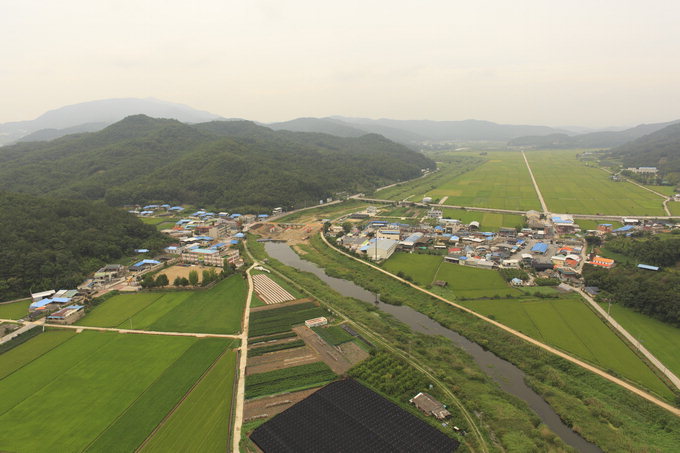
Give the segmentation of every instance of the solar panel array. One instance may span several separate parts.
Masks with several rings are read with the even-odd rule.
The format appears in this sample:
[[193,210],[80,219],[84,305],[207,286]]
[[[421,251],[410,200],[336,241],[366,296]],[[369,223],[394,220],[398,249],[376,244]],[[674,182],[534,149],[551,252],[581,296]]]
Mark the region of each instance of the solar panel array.
[[251,438],[265,453],[294,452],[315,452],[380,453],[411,452],[428,453],[453,452],[458,447],[459,443],[351,378],[332,383],[263,424],[252,433]]

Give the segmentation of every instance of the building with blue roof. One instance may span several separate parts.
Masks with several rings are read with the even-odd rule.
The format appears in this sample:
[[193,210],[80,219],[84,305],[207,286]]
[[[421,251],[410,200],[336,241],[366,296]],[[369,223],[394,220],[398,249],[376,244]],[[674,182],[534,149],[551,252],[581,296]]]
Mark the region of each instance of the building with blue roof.
[[625,226],[615,229],[611,232],[616,233],[625,233],[630,231],[634,229],[636,227],[632,225],[625,225]]
[[540,254],[544,254],[548,251],[549,245],[546,243],[541,242],[537,242],[531,249],[531,252]]
[[241,214],[235,213],[229,216],[230,218],[235,219],[241,217]]
[[267,218],[270,216],[267,214],[260,214],[259,213],[258,218],[265,219],[263,218]]
[[245,237],[245,234],[241,232],[234,234],[234,237],[238,238],[242,238]]
[[155,265],[160,264],[160,261],[149,259],[144,259],[132,265],[133,270],[140,270],[146,267],[154,266]]
[[138,253],[147,253],[150,251],[147,249],[135,249],[135,252]]

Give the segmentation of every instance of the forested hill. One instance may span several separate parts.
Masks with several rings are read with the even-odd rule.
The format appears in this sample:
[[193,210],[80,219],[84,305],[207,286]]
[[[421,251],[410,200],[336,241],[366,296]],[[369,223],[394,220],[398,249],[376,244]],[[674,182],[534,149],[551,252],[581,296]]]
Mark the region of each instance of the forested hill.
[[627,144],[611,150],[612,155],[622,159],[624,167],[657,166],[666,179],[671,182],[676,183],[680,182],[680,124],[673,124],[653,133],[640,138]]
[[282,131],[276,131],[245,121],[221,121],[191,125],[165,119],[154,119],[136,114],[97,132],[67,136],[49,142],[23,143],[0,148],[0,190],[52,195],[61,198],[105,199],[111,205],[157,201],[194,204],[225,209],[255,210],[315,202],[341,191],[368,191],[376,187],[420,176],[423,168],[434,168],[436,164],[423,155],[374,133],[358,137],[338,137],[325,134]]
[[0,251],[0,300],[4,300],[28,296],[31,288],[35,291],[50,289],[72,288],[81,283],[86,274],[94,271],[102,265],[133,254],[135,248],[147,248],[151,250],[160,250],[168,240],[151,226],[143,224],[139,219],[119,209],[107,206],[103,203],[80,200],[59,200],[4,192],[0,192],[0,236],[2,240]]

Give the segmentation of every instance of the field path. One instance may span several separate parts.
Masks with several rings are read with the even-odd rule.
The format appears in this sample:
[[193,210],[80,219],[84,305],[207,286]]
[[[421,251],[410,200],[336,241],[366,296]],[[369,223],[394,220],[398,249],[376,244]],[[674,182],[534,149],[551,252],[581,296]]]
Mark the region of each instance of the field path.
[[523,150],[522,155],[524,159],[526,166],[528,170],[537,195],[541,204],[543,212],[547,216],[549,213],[548,209],[540,190],[526,156]]
[[258,264],[248,252],[248,254],[253,263],[248,269],[246,273],[248,281],[248,293],[243,317],[242,332],[240,336],[241,340],[239,355],[238,382],[237,380],[234,407],[234,414],[232,436],[232,451],[238,453],[240,444],[244,410],[246,370],[248,343],[249,320],[251,303],[254,291],[254,284],[251,271]]
[[[157,335],[166,336],[173,336],[196,337],[202,338],[206,337],[217,338],[241,339],[241,334],[231,334],[196,333],[155,331],[124,329],[117,328],[95,327],[79,325],[68,325],[34,322],[22,322],[26,326],[32,325],[35,326],[44,326],[54,328],[70,329],[80,331],[85,330],[89,330],[105,332],[116,332],[124,334],[130,333],[131,334]],[[17,322],[16,320],[12,320],[0,319],[0,322]]]
[[444,196],[439,202],[438,204],[441,205],[443,205],[449,197],[448,196]]
[[368,266],[393,278],[413,288],[445,303],[474,316],[507,332],[529,343],[596,374],[606,379],[660,407],[680,417],[680,409],[648,393],[629,383],[579,359],[530,337],[518,331],[498,322],[476,312],[466,307],[450,301],[438,295],[416,285],[389,272],[375,265],[368,263],[340,250],[328,242],[325,236],[321,233],[321,238],[327,246],[341,254],[366,266]]
[[578,292],[593,308],[605,320],[615,329],[646,358],[651,363],[668,378],[677,389],[680,390],[680,379],[649,351],[632,335],[624,328],[597,303],[586,293],[580,289],[574,287],[574,290]]

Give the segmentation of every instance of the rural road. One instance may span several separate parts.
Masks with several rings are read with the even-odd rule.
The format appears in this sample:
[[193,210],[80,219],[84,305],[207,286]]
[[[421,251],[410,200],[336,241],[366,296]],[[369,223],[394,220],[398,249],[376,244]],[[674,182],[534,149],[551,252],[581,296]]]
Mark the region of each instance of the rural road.
[[[234,406],[234,416],[232,440],[233,442],[231,451],[238,452],[241,435],[243,420],[245,393],[245,385],[248,343],[249,318],[254,286],[250,271],[258,264],[254,259],[253,264],[247,269],[248,289],[248,294],[243,317],[242,332],[240,336],[241,342],[239,357],[239,363],[238,380],[236,390],[236,398]],[[252,255],[248,252],[252,261]]]
[[573,287],[573,289],[581,295],[593,308],[601,316],[644,356],[651,363],[672,382],[676,389],[680,390],[680,379],[673,373],[635,338],[612,317],[594,300],[586,293],[580,289]]
[[[68,325],[34,322],[21,322],[26,326],[32,325],[75,330],[79,331],[88,330],[106,332],[110,332],[151,335],[172,336],[197,337],[202,338],[221,338],[240,339],[242,335],[236,334],[223,334],[201,333],[172,332],[158,331],[141,330],[114,328],[98,327],[79,325]],[[15,320],[0,319],[0,322],[20,322]]]
[[542,208],[544,214],[548,217],[549,213],[547,206],[536,181],[533,173],[527,158],[523,150],[522,155],[524,159],[526,166],[528,170],[537,195],[541,204]]
[[680,415],[680,409],[671,405],[623,380],[616,377],[596,367],[528,336],[507,326],[480,314],[464,306],[457,304],[395,275],[375,265],[368,263],[340,250],[328,242],[325,236],[321,233],[321,237],[325,244],[337,252],[351,259],[370,267],[391,277],[417,290],[456,308],[474,316],[507,332],[531,344],[571,362],[606,379],[664,409],[679,417]]
[[[664,210],[668,216],[673,216],[666,204],[670,201],[669,197],[656,191],[642,185],[637,182],[626,177],[622,178],[627,182],[637,186],[658,196],[664,199],[663,206]],[[605,172],[613,175],[613,172],[605,168],[599,167],[598,168]]]

